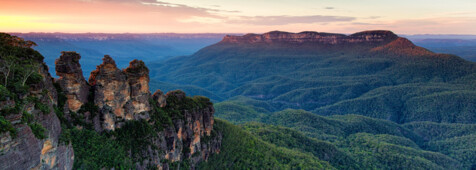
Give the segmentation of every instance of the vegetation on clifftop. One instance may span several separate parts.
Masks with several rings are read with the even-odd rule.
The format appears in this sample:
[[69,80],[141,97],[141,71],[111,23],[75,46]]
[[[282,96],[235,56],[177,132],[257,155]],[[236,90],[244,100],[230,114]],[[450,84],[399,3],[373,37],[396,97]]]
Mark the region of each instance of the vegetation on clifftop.
[[[38,139],[45,139],[47,130],[42,125],[36,121],[35,116],[39,116],[39,114],[50,114],[50,107],[38,98],[40,96],[44,97],[48,94],[48,90],[44,89],[41,94],[33,94],[29,92],[30,86],[34,86],[41,82],[44,78],[39,72],[40,68],[45,66],[42,64],[43,56],[30,47],[37,45],[34,42],[26,41],[21,38],[4,33],[0,33],[0,102],[0,133],[9,132],[11,136],[15,137],[17,131],[14,124],[11,121],[11,115],[21,114],[22,119],[21,123],[27,124]],[[38,113],[26,109],[33,108],[40,111],[42,113]],[[24,117],[28,117],[28,119],[24,119]]]

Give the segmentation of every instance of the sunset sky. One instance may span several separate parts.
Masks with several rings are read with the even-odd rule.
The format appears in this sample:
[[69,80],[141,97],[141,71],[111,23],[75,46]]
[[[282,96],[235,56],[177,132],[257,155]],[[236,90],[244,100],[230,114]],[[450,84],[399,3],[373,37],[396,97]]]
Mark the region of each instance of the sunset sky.
[[476,0],[312,0],[165,0],[161,1],[153,0],[0,0],[0,32],[58,32],[79,33],[88,32],[111,33],[160,33],[165,32],[188,33],[260,33],[275,30],[289,31],[293,32],[310,31],[349,33],[365,30],[386,29],[402,34],[476,34]]

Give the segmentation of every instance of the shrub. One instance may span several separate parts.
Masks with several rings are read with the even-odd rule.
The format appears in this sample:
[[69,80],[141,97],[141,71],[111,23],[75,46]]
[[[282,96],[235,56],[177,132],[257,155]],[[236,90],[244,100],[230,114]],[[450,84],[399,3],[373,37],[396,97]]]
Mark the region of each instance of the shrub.
[[32,122],[34,118],[34,117],[33,115],[28,113],[25,111],[24,111],[22,115],[21,121],[22,123],[26,123],[28,124]]
[[39,124],[35,122],[35,123],[28,124],[36,138],[39,139],[45,139],[46,137],[45,133],[46,133],[47,130],[40,124]]
[[0,101],[5,101],[10,99],[14,96],[13,95],[7,88],[2,85],[0,85]]
[[22,85],[21,82],[15,82],[13,88],[14,92],[17,94],[27,94],[29,89],[29,87],[25,85]]
[[91,117],[93,117],[97,114],[99,110],[98,106],[97,106],[92,102],[88,102],[84,104],[83,104],[79,110],[78,113],[85,114],[83,113],[89,112],[91,113]]
[[6,115],[19,113],[20,109],[19,110],[20,105],[18,104],[13,107],[7,107],[0,110],[0,114],[2,115]]
[[151,113],[150,112],[151,117],[151,121],[154,122],[154,128],[158,131],[162,131],[164,126],[167,125],[171,126],[173,125],[172,120],[168,113],[162,108],[158,107],[155,103],[156,103],[153,99],[149,99],[149,101],[152,105],[153,109]]
[[67,99],[66,95],[63,93],[62,89],[59,84],[59,83],[54,82],[56,83],[53,84],[57,92],[58,96],[58,101],[57,105],[59,108],[63,108],[63,106],[64,106]]
[[0,116],[0,133],[9,132],[12,137],[15,137],[16,135],[16,130],[11,123],[2,116]]
[[35,107],[36,107],[44,114],[49,114],[50,112],[50,107],[49,109],[48,105],[45,104],[40,102],[36,102],[38,103],[35,103]]
[[66,128],[66,126],[62,126],[62,130],[60,135],[59,138],[59,143],[65,144],[69,144],[72,140],[72,137],[71,130]]

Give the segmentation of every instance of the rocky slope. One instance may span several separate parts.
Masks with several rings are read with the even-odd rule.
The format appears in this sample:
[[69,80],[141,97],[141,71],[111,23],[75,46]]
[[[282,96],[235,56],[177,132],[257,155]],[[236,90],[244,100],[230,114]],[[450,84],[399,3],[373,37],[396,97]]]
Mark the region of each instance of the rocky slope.
[[[57,94],[51,77],[41,55],[35,51],[31,49],[31,45],[24,46],[25,40],[6,34],[0,34],[0,48],[3,54],[9,52],[14,58],[12,59],[17,67],[12,72],[21,77],[24,71],[28,68],[28,65],[21,65],[22,62],[30,62],[39,63],[38,67],[33,70],[36,80],[27,81],[23,87],[15,81],[15,75],[9,75],[9,78],[14,80],[4,86],[5,84],[0,85],[3,90],[0,98],[0,108],[1,118],[7,121],[2,121],[2,130],[0,134],[0,169],[71,169],[73,165],[74,157],[73,149],[71,145],[59,143],[59,139],[62,129],[59,120],[55,114],[53,107],[58,103]],[[15,128],[8,132],[4,132],[3,129],[5,124],[10,124]],[[9,60],[4,54],[0,58],[0,63],[5,64]],[[17,89],[22,87],[24,90]],[[13,86],[18,88],[12,88]]]

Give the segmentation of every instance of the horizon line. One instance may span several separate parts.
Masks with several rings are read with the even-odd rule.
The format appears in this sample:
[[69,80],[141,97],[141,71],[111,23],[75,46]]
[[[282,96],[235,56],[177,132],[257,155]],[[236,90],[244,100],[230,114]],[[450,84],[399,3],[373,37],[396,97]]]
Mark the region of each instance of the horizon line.
[[[109,32],[111,33],[105,32],[4,32],[2,33],[15,34],[73,34],[111,34],[126,35],[130,34],[131,35],[143,35],[164,34],[174,34],[181,35],[179,34],[187,35],[202,34],[200,35],[209,34],[221,35],[219,34],[228,35],[233,35],[258,34],[262,34],[267,33],[273,31],[269,31],[267,32],[257,33],[253,33],[249,32],[245,33],[241,32],[242,33],[234,32],[207,32],[203,33],[197,32],[196,33],[190,32],[183,33],[177,32],[159,32],[143,33],[123,32],[117,33]],[[455,36],[476,36],[476,34],[459,34],[455,33],[435,34],[428,33],[424,34],[400,34],[396,33],[394,34],[405,36],[415,36],[424,35],[428,35]],[[346,34],[349,35],[354,33],[347,33],[327,32],[312,31],[310,32],[328,33]],[[297,32],[281,31],[284,32],[295,33],[299,33],[301,32]],[[376,31],[374,30],[362,30],[365,31]],[[308,32],[310,31],[300,31],[303,32]],[[280,31],[278,30],[272,30],[275,31]],[[361,32],[363,31],[358,31]],[[354,32],[357,33],[359,32]]]

